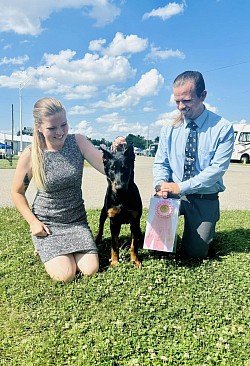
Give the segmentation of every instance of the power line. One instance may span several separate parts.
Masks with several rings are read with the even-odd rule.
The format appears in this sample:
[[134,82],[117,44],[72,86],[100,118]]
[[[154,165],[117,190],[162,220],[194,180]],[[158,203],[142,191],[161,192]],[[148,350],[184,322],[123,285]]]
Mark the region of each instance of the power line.
[[209,72],[215,71],[228,68],[232,67],[237,66],[248,63],[250,62],[250,60],[246,61],[234,64],[228,65],[213,69],[205,71],[204,72],[204,73]]

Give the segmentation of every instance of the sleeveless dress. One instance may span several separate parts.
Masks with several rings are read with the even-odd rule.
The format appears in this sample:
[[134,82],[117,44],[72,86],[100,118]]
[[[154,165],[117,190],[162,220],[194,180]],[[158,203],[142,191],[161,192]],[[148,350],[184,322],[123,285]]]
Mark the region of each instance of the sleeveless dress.
[[51,234],[45,237],[32,236],[33,243],[42,261],[46,262],[58,256],[76,252],[81,253],[97,253],[97,248],[87,222],[86,213],[81,189],[82,181],[84,158],[78,146],[74,135],[68,135],[62,149],[56,152],[48,151],[44,152],[45,179],[46,185],[45,191],[38,190],[32,206],[32,211],[39,220],[49,227]]

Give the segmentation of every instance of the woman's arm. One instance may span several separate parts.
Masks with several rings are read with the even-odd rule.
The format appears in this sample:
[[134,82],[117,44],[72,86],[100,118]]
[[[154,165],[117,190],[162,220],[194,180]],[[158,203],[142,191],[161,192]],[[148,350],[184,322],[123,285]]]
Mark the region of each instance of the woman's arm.
[[50,233],[48,228],[36,218],[36,216],[32,213],[25,195],[27,189],[32,178],[31,159],[31,152],[29,148],[26,148],[22,153],[19,158],[12,184],[11,193],[12,199],[17,209],[21,214],[30,226],[31,231],[32,235],[39,236],[45,236]]
[[86,160],[96,169],[103,174],[105,174],[104,170],[103,159],[103,155],[101,151],[94,147],[94,145],[84,136],[79,134],[75,134],[76,140],[81,152]]

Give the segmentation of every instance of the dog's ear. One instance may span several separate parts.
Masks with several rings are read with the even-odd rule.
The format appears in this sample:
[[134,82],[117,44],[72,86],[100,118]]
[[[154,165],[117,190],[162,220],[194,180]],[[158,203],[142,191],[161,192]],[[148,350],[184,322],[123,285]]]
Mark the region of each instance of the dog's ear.
[[134,159],[135,159],[134,148],[133,143],[129,143],[131,144],[127,145],[127,147],[124,153],[124,156],[131,157]]
[[113,156],[108,150],[104,149],[101,147],[100,149],[102,150],[103,154],[103,161],[105,161],[109,160],[113,158]]

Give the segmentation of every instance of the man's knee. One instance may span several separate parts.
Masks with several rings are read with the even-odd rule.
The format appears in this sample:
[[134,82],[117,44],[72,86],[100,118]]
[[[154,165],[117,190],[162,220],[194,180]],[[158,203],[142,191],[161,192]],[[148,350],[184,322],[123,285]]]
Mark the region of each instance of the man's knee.
[[204,243],[185,243],[185,244],[181,246],[181,254],[186,258],[201,259],[205,259],[208,255],[209,246],[207,243],[203,242]]

